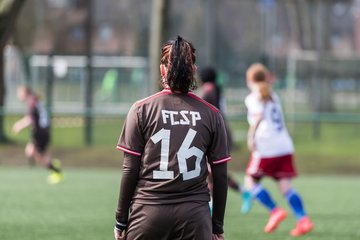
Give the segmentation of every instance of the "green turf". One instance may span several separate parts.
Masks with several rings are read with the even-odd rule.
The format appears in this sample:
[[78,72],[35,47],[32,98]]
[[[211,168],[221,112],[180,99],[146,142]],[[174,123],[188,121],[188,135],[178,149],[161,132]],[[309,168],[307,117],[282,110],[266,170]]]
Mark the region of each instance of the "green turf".
[[[322,123],[320,126],[319,137],[314,137],[314,124],[309,122],[303,123],[288,124],[289,131],[293,137],[296,151],[295,156],[296,160],[296,164],[300,172],[313,173],[327,173],[358,174],[360,171],[360,154],[358,148],[360,145],[360,124],[342,123]],[[57,116],[54,121],[52,135],[52,146],[57,156],[67,161],[69,165],[77,166],[81,165],[88,166],[92,166],[96,162],[96,166],[103,165],[110,166],[119,155],[115,156],[113,150],[116,144],[122,128],[123,118],[98,117],[93,120],[93,144],[91,148],[84,148],[84,128],[79,126],[69,127],[65,127],[60,124]],[[248,126],[246,122],[238,120],[232,120],[230,123],[235,140],[235,147],[232,152],[233,160],[230,164],[230,169],[238,171],[244,171],[249,158],[249,152],[247,151],[245,139]],[[12,125],[20,116],[6,116],[6,131],[8,136],[13,140],[22,146],[17,151],[22,152],[22,148],[29,136],[29,129],[17,135],[12,134],[10,130]],[[82,119],[78,116],[65,118],[65,125],[77,119]],[[0,146],[0,151],[7,151],[6,146]],[[14,155],[11,151],[6,155]],[[2,160],[0,155],[0,164]]]
[[[59,185],[51,186],[46,184],[46,171],[40,168],[28,168],[0,167],[0,240],[61,240],[68,239],[73,240],[82,239],[93,240],[112,239],[114,211],[116,205],[119,182],[119,169],[96,170],[92,169],[66,169],[66,181]],[[358,204],[360,183],[360,177],[322,176],[312,176],[304,175],[297,179],[294,184],[298,191],[302,193],[306,208],[315,222],[315,232],[299,239],[307,240],[351,240],[360,239],[360,209]],[[231,240],[245,239],[254,240],[280,240],[293,239],[287,234],[296,222],[290,213],[288,218],[275,233],[268,235],[262,231],[268,216],[267,212],[256,203],[250,214],[245,216],[240,214],[240,196],[230,191],[228,200],[225,224],[226,239]],[[273,182],[265,180],[264,185],[269,187],[274,197],[285,209],[289,210],[285,202],[277,191]],[[236,175],[237,179],[241,179],[241,175]]]
[[25,239],[37,240],[44,239],[62,240],[91,239],[97,240],[102,239],[111,239],[112,235],[114,210],[115,208],[119,182],[119,171],[84,170],[68,170],[66,173],[66,181],[62,184],[54,186],[50,186],[46,184],[46,172],[42,169],[10,168],[0,169],[0,200],[1,204],[0,233],[0,239],[8,240]]

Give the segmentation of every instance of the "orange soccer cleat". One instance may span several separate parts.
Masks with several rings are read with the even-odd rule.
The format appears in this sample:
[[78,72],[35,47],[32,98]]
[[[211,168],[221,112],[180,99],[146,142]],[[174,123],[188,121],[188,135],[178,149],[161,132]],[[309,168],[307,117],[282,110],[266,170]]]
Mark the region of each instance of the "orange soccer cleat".
[[278,226],[287,216],[287,215],[286,211],[280,208],[275,208],[270,215],[269,219],[264,229],[264,230],[266,233],[270,233],[274,231]]
[[295,229],[294,228],[291,232],[291,235],[294,236],[294,237],[303,235],[309,232],[313,229],[313,224],[309,218],[310,217],[305,216],[297,222]]

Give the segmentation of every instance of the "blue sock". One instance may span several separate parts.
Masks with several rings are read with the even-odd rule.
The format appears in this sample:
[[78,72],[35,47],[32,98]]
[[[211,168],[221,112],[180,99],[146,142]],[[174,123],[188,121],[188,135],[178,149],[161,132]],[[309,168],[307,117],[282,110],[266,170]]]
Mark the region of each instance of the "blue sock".
[[271,197],[268,191],[259,184],[258,183],[251,191],[252,195],[262,204],[271,211],[275,209],[276,208],[276,204],[275,203]]
[[294,189],[290,189],[289,191],[285,193],[285,198],[287,199],[288,203],[292,209],[295,216],[298,220],[302,218],[307,215],[306,214],[303,205],[302,201],[299,195]]

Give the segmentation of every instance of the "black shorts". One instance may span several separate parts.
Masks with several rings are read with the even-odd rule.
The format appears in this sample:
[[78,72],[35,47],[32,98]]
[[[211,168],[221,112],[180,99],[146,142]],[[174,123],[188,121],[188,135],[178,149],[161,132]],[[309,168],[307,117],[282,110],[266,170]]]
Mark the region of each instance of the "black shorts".
[[212,236],[212,227],[209,206],[207,202],[183,202],[185,203],[161,205],[146,205],[133,203],[130,215],[127,232],[126,233],[126,240],[187,240],[191,240],[195,239],[200,240],[211,240]]
[[39,130],[32,134],[32,142],[34,145],[36,150],[40,153],[45,153],[49,144],[50,140],[50,135],[48,130]]

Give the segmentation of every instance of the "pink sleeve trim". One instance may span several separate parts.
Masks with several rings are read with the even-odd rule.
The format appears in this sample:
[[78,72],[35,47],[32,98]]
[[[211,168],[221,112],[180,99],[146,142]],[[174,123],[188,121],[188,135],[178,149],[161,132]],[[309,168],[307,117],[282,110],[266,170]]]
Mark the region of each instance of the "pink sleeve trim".
[[171,92],[172,91],[168,90],[165,89],[161,91],[150,96],[136,102],[136,104],[140,105],[144,104],[154,98],[164,95],[170,94]]
[[231,156],[228,157],[211,162],[214,164],[218,164],[230,161],[231,160]]
[[142,154],[138,152],[136,152],[121,146],[117,146],[116,149],[120,150],[126,153],[137,156],[141,156]]
[[219,112],[219,110],[215,107],[209,103],[195,95],[193,92],[188,92],[188,96],[192,97],[192,98],[197,100],[203,103],[207,106],[213,111],[215,112]]

